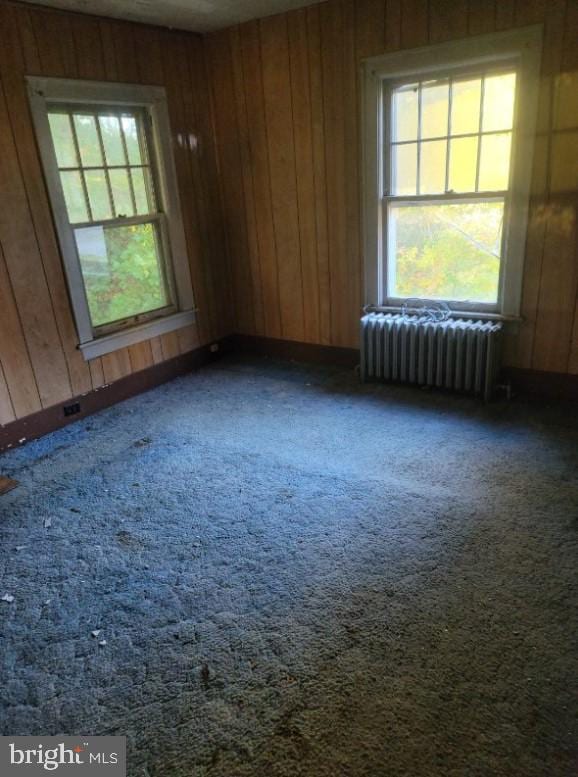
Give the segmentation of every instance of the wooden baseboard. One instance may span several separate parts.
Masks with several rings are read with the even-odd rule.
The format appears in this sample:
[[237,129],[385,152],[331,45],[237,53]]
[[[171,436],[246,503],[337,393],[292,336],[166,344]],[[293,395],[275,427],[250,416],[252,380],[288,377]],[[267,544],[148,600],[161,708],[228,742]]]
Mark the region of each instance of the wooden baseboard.
[[[232,338],[234,351],[251,353],[274,358],[335,365],[350,368],[359,364],[360,356],[358,349],[307,343],[256,336],[235,334]],[[569,400],[578,400],[578,375],[565,374],[505,367],[502,371],[502,380],[510,382],[515,393],[524,396]]]
[[[46,408],[38,412],[12,422],[0,428],[0,452],[42,436],[108,407],[203,366],[231,350],[231,338],[225,338],[218,341],[219,349],[213,353],[208,345],[130,375],[82,395],[71,398],[60,404]],[[79,405],[79,411],[65,416],[65,410],[75,405]]]
[[[359,362],[359,350],[355,349],[262,337],[236,334],[218,341],[219,348],[217,352],[212,352],[209,345],[133,374],[80,396],[74,397],[66,401],[15,421],[0,428],[0,452],[42,436],[84,418],[89,415],[196,369],[230,352],[242,352],[282,359],[324,364],[330,364],[353,369]],[[513,368],[504,368],[502,372],[503,379],[511,382],[513,390],[518,394],[553,399],[578,401],[578,375],[563,374]],[[65,416],[65,408],[78,404],[79,412]]]
[[516,394],[543,398],[563,400],[578,401],[578,375],[505,367],[502,371],[502,379],[510,382],[513,390]]
[[255,336],[237,334],[232,337],[234,349],[238,351],[276,358],[306,362],[320,363],[352,368],[359,364],[360,357],[359,349],[317,344]]

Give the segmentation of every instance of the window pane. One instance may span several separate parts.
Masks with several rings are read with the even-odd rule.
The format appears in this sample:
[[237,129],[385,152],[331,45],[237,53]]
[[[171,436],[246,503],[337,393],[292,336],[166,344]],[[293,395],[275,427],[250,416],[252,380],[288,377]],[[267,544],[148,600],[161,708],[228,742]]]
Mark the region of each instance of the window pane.
[[420,176],[420,194],[433,194],[445,191],[446,159],[446,154],[447,142],[444,140],[426,142],[421,144]]
[[85,166],[99,166],[103,165],[100,143],[96,128],[95,117],[86,115],[74,114],[74,123],[78,142],[82,165]]
[[394,91],[394,125],[392,129],[394,141],[416,140],[418,135],[418,91],[417,84]]
[[126,160],[121,136],[119,119],[115,116],[104,116],[100,115],[99,120],[105,151],[107,165],[126,165]]
[[392,188],[394,194],[403,195],[407,195],[416,194],[417,176],[417,143],[412,143],[392,147]]
[[448,188],[456,192],[475,192],[478,139],[477,137],[467,137],[454,139],[450,141],[449,179]]
[[75,223],[84,222],[89,220],[89,216],[85,201],[85,197],[82,185],[81,173],[75,171],[66,171],[60,173],[61,177],[61,181],[69,219],[71,223]]
[[475,79],[471,80],[453,82],[452,87],[451,128],[451,135],[461,134],[476,133],[479,131],[479,118],[481,99],[481,79]]
[[485,78],[484,89],[483,114],[482,128],[484,132],[509,129],[513,127],[513,118],[516,75],[512,74],[505,74]]
[[103,169],[98,170],[91,170],[85,171],[85,179],[93,220],[110,219],[112,216],[108,188],[105,174]]
[[79,166],[69,118],[67,114],[49,113],[48,117],[52,137],[55,149],[58,167],[77,167]]
[[131,195],[128,173],[127,169],[110,169],[109,173],[113,197],[115,212],[115,217],[134,215],[133,205]]
[[389,212],[390,232],[393,256],[389,258],[389,295],[401,298],[410,297],[491,303],[497,302],[503,211],[503,202],[477,202],[469,204],[392,205]]
[[155,208],[150,179],[150,174],[148,169],[138,168],[132,168],[131,171],[137,211],[138,215],[154,212]]
[[427,138],[438,137],[447,135],[448,127],[448,112],[449,86],[447,82],[436,82],[429,84],[423,84],[422,91],[421,138]]
[[165,307],[170,303],[164,282],[158,241],[154,224],[140,224],[131,226],[113,227],[95,226],[76,230],[75,234],[92,322],[95,327]]
[[511,141],[511,133],[482,136],[481,141],[481,148],[479,182],[478,191],[498,191],[508,189]]
[[128,116],[123,116],[121,120],[125,138],[129,162],[132,165],[140,165],[144,163],[144,161],[141,157],[141,153],[138,134],[137,125],[135,118]]

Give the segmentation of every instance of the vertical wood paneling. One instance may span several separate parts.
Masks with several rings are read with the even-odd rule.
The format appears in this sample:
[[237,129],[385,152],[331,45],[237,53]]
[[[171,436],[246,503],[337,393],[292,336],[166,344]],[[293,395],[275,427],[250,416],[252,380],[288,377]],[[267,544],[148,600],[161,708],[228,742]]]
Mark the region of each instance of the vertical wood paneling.
[[273,219],[269,157],[262,73],[259,22],[251,22],[241,27],[242,62],[243,80],[249,130],[249,146],[257,236],[263,307],[264,333],[272,337],[281,337],[281,320],[279,286],[278,259]]
[[230,32],[230,43],[236,116],[239,135],[241,173],[243,190],[250,273],[253,296],[253,304],[255,327],[256,334],[263,335],[265,331],[262,285],[262,274],[260,264],[260,254],[257,227],[257,217],[255,201],[250,139],[251,135],[245,90],[241,33],[239,28],[235,27]]
[[467,0],[429,0],[429,35],[430,43],[438,43],[446,40],[466,37],[468,33],[468,5]]
[[0,245],[0,330],[2,334],[0,341],[0,362],[3,367],[3,374],[9,391],[11,395],[11,402],[16,416],[21,417],[37,411],[41,408],[40,398],[28,350],[24,336],[2,250]]
[[210,122],[210,112],[205,109],[210,103],[207,87],[202,48],[198,39],[190,36],[182,36],[183,54],[182,65],[188,85],[185,94],[188,119],[195,128],[193,139],[194,148],[190,156],[192,177],[195,193],[195,200],[198,204],[198,218],[203,260],[199,262],[199,267],[202,271],[202,282],[201,293],[207,301],[206,306],[207,341],[220,336],[223,324],[220,320],[224,312],[222,303],[221,278],[226,277],[226,262],[223,263],[224,246],[222,228],[219,217],[220,212],[214,185],[216,170],[211,159],[213,127]]
[[[558,86],[559,103],[558,120],[556,128],[561,130],[573,128],[574,143],[578,133],[578,47],[576,43],[578,36],[578,2],[574,0],[567,0],[567,10],[564,28],[564,46],[562,63],[564,72]],[[577,287],[574,314],[573,334],[570,349],[568,370],[574,374],[578,374],[578,289]],[[578,246],[576,246],[575,263],[578,264]],[[574,152],[575,170],[577,166],[578,155]]]
[[[69,373],[72,393],[77,394],[90,390],[91,382],[88,367],[75,345],[75,328],[69,303],[59,251],[54,231],[34,135],[30,120],[28,103],[23,75],[26,71],[26,65],[20,46],[22,37],[18,35],[19,30],[32,30],[32,24],[28,9],[5,6],[0,11],[5,20],[3,42],[0,52],[0,68],[3,74],[6,99],[21,171],[40,253],[45,270],[47,283]],[[28,57],[40,68],[40,59],[34,35],[27,42]]]
[[399,49],[401,45],[401,30],[402,8],[402,0],[386,0],[385,25],[385,51],[394,51]]
[[80,15],[75,15],[70,19],[72,37],[76,58],[76,77],[86,79],[99,80],[104,78],[105,68],[100,27],[98,20]]
[[391,15],[393,4],[390,4],[389,12],[386,19],[386,0],[368,0],[363,5],[362,12],[357,14],[352,21],[351,27],[356,37],[358,50],[360,54],[360,58],[373,56],[382,53],[385,47],[386,34],[391,37],[393,30],[388,27],[395,25],[395,20],[392,25]]
[[217,173],[215,135],[212,111],[207,109],[212,105],[208,83],[209,79],[203,41],[194,36],[188,36],[189,70],[191,81],[191,91],[196,112],[196,119],[198,128],[197,145],[199,172],[199,179],[201,183],[203,211],[203,224],[202,233],[207,237],[209,254],[203,263],[206,273],[211,302],[209,312],[212,322],[211,340],[230,334],[233,330],[232,293],[231,283],[224,283],[224,279],[230,278],[230,268],[223,223]]
[[[578,293],[577,291],[574,314],[574,320],[571,344],[570,345],[570,349],[568,367],[568,372],[572,374],[578,374]],[[578,256],[576,260],[578,261]]]
[[180,354],[180,345],[177,334],[176,332],[171,332],[161,336],[162,351],[165,360],[173,358]]
[[352,280],[348,275],[346,255],[347,245],[346,225],[345,126],[345,108],[343,100],[344,72],[344,25],[342,4],[335,2],[320,7],[322,53],[323,99],[325,136],[327,203],[329,230],[328,235],[331,301],[331,328],[333,344],[343,346],[348,345],[347,336],[349,328],[347,307],[344,303]]
[[428,0],[403,0],[402,6],[401,29],[401,48],[411,48],[427,44],[429,36]]
[[[553,101],[556,83],[559,79],[562,54],[560,39],[563,35],[564,15],[566,0],[553,0],[549,13],[545,20],[544,41],[534,156],[530,208],[526,244],[521,314],[523,319],[516,332],[507,335],[505,357],[508,363],[517,367],[536,366],[533,357],[534,352],[536,325],[539,309],[540,290],[549,220],[553,215],[549,189],[552,143]],[[523,23],[529,23],[534,17],[534,7],[528,6],[529,16],[524,16],[523,7],[517,8],[517,18]]]
[[515,7],[515,0],[496,0],[496,29],[498,30],[510,28],[514,25]]
[[[344,84],[343,93],[344,115],[344,145],[345,204],[346,250],[345,261],[346,275],[349,280],[349,293],[340,297],[339,304],[345,308],[347,326],[344,341],[346,345],[357,341],[359,328],[358,321],[361,314],[363,278],[362,246],[359,213],[361,199],[360,180],[357,172],[361,165],[359,130],[361,114],[361,102],[358,98],[358,52],[356,31],[357,13],[355,0],[343,0],[344,40]],[[384,26],[380,25],[382,38],[384,40]]]
[[154,365],[163,361],[163,355],[161,337],[156,337],[151,339],[150,343],[151,345],[151,351]]
[[102,357],[102,364],[105,382],[110,383],[120,379],[131,373],[132,369],[130,359],[128,348],[124,348],[117,351],[107,354]]
[[[171,113],[178,116],[174,139],[185,138],[193,145],[202,115],[210,128],[211,111],[202,43],[196,35],[162,32],[157,28],[27,6],[1,0],[0,10],[0,244],[0,423],[21,417],[194,348],[215,336],[212,320],[215,299],[229,295],[228,265],[224,250],[221,203],[215,196],[217,171],[211,135],[203,147],[203,154],[194,154],[191,147],[179,158],[179,184],[185,225],[189,231],[189,252],[196,300],[204,327],[201,340],[195,326],[126,348],[87,363],[80,354],[60,254],[32,126],[24,78],[25,74],[162,84],[172,95]],[[175,66],[163,71],[162,51],[169,57],[176,48]],[[217,268],[210,285],[206,279],[213,261]],[[218,334],[229,334],[233,325],[224,317],[226,329]],[[213,240],[213,250],[196,247]],[[190,55],[193,41],[197,44],[194,59]],[[194,89],[194,75],[203,88]]]
[[469,0],[468,5],[468,34],[473,35],[486,34],[494,31],[496,23],[496,4],[495,0]]
[[[551,98],[548,177],[549,193],[535,321],[532,366],[537,369],[564,372],[571,370],[573,334],[575,330],[576,300],[578,289],[578,228],[578,101],[566,98],[567,83],[576,83],[578,60],[576,41],[578,37],[578,24],[577,3],[573,0],[558,0],[547,5],[543,78],[550,86]],[[535,22],[545,15],[545,4],[540,0],[534,0],[523,8],[516,7],[517,19]]]
[[328,212],[326,175],[325,123],[323,93],[323,75],[321,53],[320,13],[318,7],[309,7],[307,11],[307,18],[309,53],[309,72],[311,92],[312,120],[312,139],[315,209],[316,236],[320,339],[321,344],[330,344],[332,340],[331,335],[331,291],[329,261]]
[[[336,0],[210,35],[205,39],[144,26],[15,5],[4,0],[0,4],[0,140],[0,283],[0,424],[171,357],[233,330],[337,345],[356,346],[362,267],[360,244],[360,60],[382,52],[535,23],[545,24],[545,44],[523,294],[523,324],[507,338],[506,362],[521,367],[578,372],[577,182],[571,160],[578,153],[578,2],[568,0]],[[86,363],[79,354],[62,267],[32,129],[23,78],[25,73],[163,84],[168,91],[179,186],[196,302],[199,308],[198,325]]]
[[292,122],[292,98],[287,15],[278,15],[260,21],[260,27],[264,97],[270,170],[271,196],[278,266],[280,308],[282,337],[301,341],[304,337],[303,282],[297,199],[295,146]]
[[1,363],[0,364],[0,426],[11,422],[16,419],[14,409]]
[[299,234],[301,254],[303,286],[304,322],[304,340],[308,342],[319,342],[320,334],[319,311],[319,288],[317,268],[317,244],[315,214],[315,187],[313,158],[312,113],[308,49],[307,14],[305,10],[299,10],[289,15],[288,21],[292,99],[293,131],[295,142],[295,153]]
[[191,91],[187,65],[187,53],[182,34],[177,35],[167,32],[161,34],[161,48],[172,132],[176,135],[177,141],[174,148],[177,176],[185,219],[183,219],[193,286],[196,298],[205,300],[205,306],[199,306],[196,325],[179,331],[177,335],[180,352],[190,350],[198,340],[197,329],[203,342],[209,338],[210,322],[209,315],[210,301],[207,295],[202,262],[203,249],[198,208],[198,199],[192,175],[192,159],[196,159],[195,139],[196,135],[195,121],[191,111],[189,95]]
[[541,23],[544,20],[546,8],[551,2],[551,0],[516,0],[515,4],[514,19],[514,24],[518,26]]
[[[356,347],[362,266],[359,191],[361,179],[359,73],[360,60],[384,52],[537,23],[544,23],[542,77],[523,288],[523,323],[507,330],[506,361],[513,366],[564,371],[576,368],[576,284],[575,217],[577,184],[572,159],[578,157],[578,2],[572,0],[374,0],[333,0],[260,22],[264,59],[259,59],[254,22],[241,28],[243,78],[236,81],[238,106],[244,104],[246,118],[240,133],[224,106],[234,104],[232,87],[226,93],[214,82],[217,133],[228,142],[227,166],[234,170],[244,153],[243,176],[253,178],[253,192],[236,198],[234,207],[226,207],[229,230],[244,230],[254,217],[238,210],[249,205],[256,212],[256,222],[275,207],[276,239],[280,204],[288,215],[284,227],[293,257],[299,240],[303,314],[298,293],[293,308],[278,303],[275,270],[279,273],[279,293],[282,298],[289,283],[299,290],[293,261],[289,278],[281,276],[287,269],[284,253],[272,239],[258,242],[265,335],[280,336],[269,312],[283,309],[283,337],[310,339],[316,330],[318,342]],[[239,68],[236,54],[234,60],[226,56],[213,59],[221,84],[234,79],[231,68]],[[260,83],[265,78],[267,95],[267,131],[260,127]],[[238,303],[248,303],[247,283],[237,275],[235,286]],[[295,331],[287,332],[287,315],[294,316]],[[226,32],[208,38],[213,48]],[[286,52],[285,26],[289,37],[289,59]],[[293,184],[292,165],[297,169],[297,186]],[[267,196],[269,177],[275,193]],[[288,108],[288,89],[291,94],[291,115]]]
[[20,6],[7,6],[4,12],[13,14],[17,25],[23,59],[25,64],[25,72],[33,75],[41,72],[41,68],[36,39],[29,8]]
[[135,30],[134,26],[123,22],[110,21],[103,24],[109,30],[104,34],[112,44],[112,49],[107,51],[106,59],[110,59],[111,70],[114,62],[114,72],[110,72],[114,80],[130,83],[138,82],[139,75],[136,51]]
[[[355,179],[356,184],[353,192],[349,192],[348,201],[348,233],[350,226],[351,217],[355,211],[356,223],[354,228],[360,240],[359,217],[359,177],[356,171],[361,168],[361,159],[359,146],[358,127],[361,117],[361,105],[357,97],[356,87],[359,76],[357,72],[357,62],[369,57],[378,55],[388,48],[386,41],[396,40],[399,47],[401,31],[401,6],[392,2],[386,4],[386,0],[372,0],[355,11],[355,4],[345,5],[346,38],[348,42],[345,54],[346,70],[345,78],[346,116],[346,134],[347,162],[346,179],[348,183]],[[361,258],[361,243],[359,243],[359,258],[357,263],[360,274],[363,268]],[[352,30],[355,37],[351,40]]]
[[71,19],[70,15],[51,13],[47,13],[38,7],[30,10],[34,34],[38,49],[38,55],[42,74],[55,77],[76,77],[76,54],[73,41]]
[[105,381],[102,359],[98,358],[88,362],[93,388],[97,388],[104,385]]
[[212,102],[215,118],[216,140],[219,165],[219,180],[228,248],[231,261],[232,279],[236,291],[235,298],[236,327],[243,333],[251,334],[255,332],[255,321],[253,311],[252,288],[250,273],[244,198],[239,143],[239,134],[236,119],[236,114],[232,109],[235,103],[231,55],[228,32],[212,35],[206,44],[210,71],[212,75]]
[[0,81],[0,133],[2,152],[0,156],[0,218],[0,239],[34,371],[39,392],[43,405],[55,404],[70,395],[71,387],[68,372],[35,234],[7,108],[3,85]]
[[[578,237],[576,219],[578,195],[572,201],[564,202],[552,202],[549,209],[549,214],[544,244],[544,258],[542,270],[534,346],[533,368],[557,372],[567,372],[576,300],[576,291],[578,283],[578,267],[576,251],[576,245]],[[546,264],[547,271],[543,272]]]

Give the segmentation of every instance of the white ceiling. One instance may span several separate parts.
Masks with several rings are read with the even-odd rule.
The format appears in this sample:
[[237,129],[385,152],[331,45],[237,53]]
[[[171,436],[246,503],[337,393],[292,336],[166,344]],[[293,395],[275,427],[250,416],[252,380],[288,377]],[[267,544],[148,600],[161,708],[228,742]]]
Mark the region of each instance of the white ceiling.
[[24,0],[27,2],[80,12],[123,19],[200,32],[208,32],[253,19],[263,17],[313,4],[323,0]]

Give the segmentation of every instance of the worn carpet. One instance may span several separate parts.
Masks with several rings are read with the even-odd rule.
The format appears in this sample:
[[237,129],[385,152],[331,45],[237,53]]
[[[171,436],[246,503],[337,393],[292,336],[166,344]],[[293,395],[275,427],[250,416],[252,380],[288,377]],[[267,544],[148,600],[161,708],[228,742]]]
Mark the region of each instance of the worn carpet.
[[0,457],[0,472],[21,481],[19,487],[0,498],[0,594],[15,600],[1,602],[1,734],[124,734],[128,737],[130,777],[438,777],[571,777],[577,770],[578,587],[577,582],[578,487],[578,423],[575,407],[516,402],[485,407],[473,400],[402,387],[360,386],[352,372],[231,357]]

